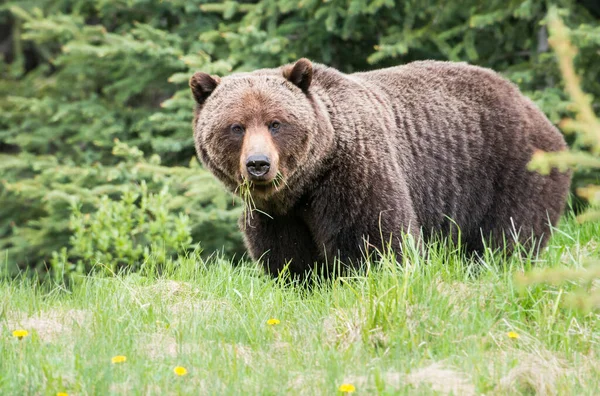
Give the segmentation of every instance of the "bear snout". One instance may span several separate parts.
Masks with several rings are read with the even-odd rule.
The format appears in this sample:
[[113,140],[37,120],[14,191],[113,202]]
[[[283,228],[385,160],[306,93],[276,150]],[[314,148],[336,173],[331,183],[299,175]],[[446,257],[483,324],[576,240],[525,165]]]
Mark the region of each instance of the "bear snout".
[[239,163],[241,176],[260,185],[270,184],[274,179],[278,171],[279,165],[279,153],[267,128],[258,128],[254,127],[246,130],[241,150]]
[[264,155],[252,155],[247,158],[246,163],[246,167],[249,175],[253,178],[260,178],[264,176],[269,172],[271,165],[270,161],[268,157]]

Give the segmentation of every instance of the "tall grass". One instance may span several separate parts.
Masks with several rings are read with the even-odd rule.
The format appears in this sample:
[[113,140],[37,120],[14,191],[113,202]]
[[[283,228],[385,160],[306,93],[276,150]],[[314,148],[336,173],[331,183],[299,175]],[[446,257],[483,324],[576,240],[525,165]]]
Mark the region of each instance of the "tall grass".
[[[367,270],[307,288],[292,287],[283,279],[270,279],[254,264],[233,265],[216,257],[204,262],[197,253],[159,268],[150,260],[140,272],[113,276],[74,276],[70,285],[48,281],[40,284],[29,277],[0,281],[0,394],[54,394],[60,391],[76,394],[334,394],[342,383],[354,384],[359,394],[431,394],[436,393],[473,394],[552,393],[565,394],[594,394],[600,383],[597,363],[600,317],[563,305],[573,285],[537,284],[523,287],[513,277],[534,268],[579,269],[585,259],[599,254],[600,223],[578,224],[572,217],[565,220],[540,256],[521,254],[506,260],[501,255],[489,253],[470,261],[444,243],[431,244],[425,256],[414,245],[406,244],[401,265],[388,255],[369,263]],[[29,330],[29,336],[19,340],[10,333],[17,329]],[[128,357],[125,363],[112,364],[110,359],[118,354]],[[172,372],[175,366],[185,367],[189,374],[181,377]],[[266,324],[271,317],[281,321],[276,325]],[[519,338],[509,338],[513,331]]]

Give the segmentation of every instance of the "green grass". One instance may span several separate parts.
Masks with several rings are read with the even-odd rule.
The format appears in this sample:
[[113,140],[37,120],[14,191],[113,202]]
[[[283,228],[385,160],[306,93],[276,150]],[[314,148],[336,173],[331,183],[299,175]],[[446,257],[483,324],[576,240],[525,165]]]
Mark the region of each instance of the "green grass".
[[[312,288],[291,287],[267,277],[253,265],[234,266],[216,259],[206,262],[192,256],[160,272],[149,262],[139,275],[75,277],[69,286],[50,282],[41,284],[26,277],[0,281],[0,394],[157,394],[335,394],[342,383],[352,383],[358,394],[572,394],[595,394],[600,387],[600,334],[600,315],[574,310],[564,303],[576,284],[521,286],[514,277],[535,268],[579,268],[585,259],[600,256],[600,224],[577,225],[573,220],[565,220],[550,242],[549,248],[537,258],[522,256],[503,261],[500,255],[487,255],[479,263],[467,262],[445,246],[433,246],[425,259],[409,248],[402,267],[385,260],[365,276],[350,277]],[[28,329],[30,335],[20,340],[11,335],[14,329]],[[189,374],[180,378],[173,373],[174,366],[185,366]],[[111,364],[112,356],[126,355],[126,363]],[[280,319],[279,325],[266,325],[269,318]],[[509,330],[518,333],[519,339],[508,338]]]

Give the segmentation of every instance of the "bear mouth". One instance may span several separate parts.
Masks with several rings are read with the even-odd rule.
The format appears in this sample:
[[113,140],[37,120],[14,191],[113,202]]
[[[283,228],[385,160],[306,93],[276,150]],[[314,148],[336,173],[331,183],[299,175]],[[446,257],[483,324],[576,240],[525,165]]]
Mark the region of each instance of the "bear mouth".
[[252,193],[257,195],[263,197],[270,195],[277,190],[276,186],[275,185],[272,181],[268,182],[253,182],[252,185],[251,189]]
[[255,178],[251,179],[242,176],[234,193],[244,199],[246,198],[253,197],[263,201],[268,199],[277,193],[288,187],[287,183],[283,175],[279,171],[276,177],[263,180]]
[[273,179],[269,181],[252,181],[249,186],[249,191],[252,196],[259,199],[263,200],[267,199],[275,194],[281,190],[285,187],[285,183],[279,183]]

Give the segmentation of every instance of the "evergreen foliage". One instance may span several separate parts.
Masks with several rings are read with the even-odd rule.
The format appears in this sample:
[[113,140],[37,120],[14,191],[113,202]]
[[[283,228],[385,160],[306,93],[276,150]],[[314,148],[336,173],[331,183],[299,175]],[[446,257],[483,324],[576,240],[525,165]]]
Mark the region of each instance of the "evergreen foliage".
[[0,248],[12,262],[44,269],[51,267],[47,260],[64,247],[62,263],[71,269],[79,268],[80,273],[98,264],[108,266],[115,270],[124,265],[139,267],[149,255],[182,253],[194,247],[192,242],[201,242],[200,248],[208,253],[223,250],[230,255],[242,256],[243,250],[236,223],[241,209],[222,189],[210,173],[200,168],[195,159],[186,167],[161,165],[160,157],[155,154],[146,159],[140,150],[117,141],[113,151],[116,165],[104,165],[97,162],[87,166],[61,164],[55,156],[34,156],[30,154],[0,156],[0,171],[16,181],[5,181],[0,194],[0,218],[8,220],[1,231],[4,236],[0,241]]
[[[558,6],[580,52],[575,64],[596,111],[600,94],[600,8],[595,1],[553,0],[467,1],[315,0],[280,0],[207,2],[195,0],[10,0],[0,6],[0,218],[0,246],[8,263],[43,268],[61,251],[71,265],[91,257],[88,249],[81,248],[85,234],[95,234],[86,243],[107,256],[93,258],[101,261],[116,254],[122,246],[116,241],[128,234],[133,240],[125,265],[141,265],[146,253],[139,253],[139,247],[165,237],[168,255],[198,243],[206,253],[222,249],[230,256],[244,252],[235,221],[241,207],[195,162],[191,126],[193,104],[187,85],[188,77],[196,70],[222,75],[237,71],[276,66],[304,56],[349,72],[400,64],[419,59],[443,59],[468,62],[496,69],[516,83],[556,123],[571,113],[568,100],[563,91],[556,60],[548,45],[545,18],[550,4]],[[121,234],[104,246],[100,241],[102,226],[107,236],[119,222],[118,214],[137,213],[140,223],[124,225]],[[581,187],[598,178],[598,172],[578,172],[575,187]],[[169,231],[161,235],[148,230],[155,220]],[[144,203],[162,206],[144,214],[140,209]],[[586,143],[574,138],[573,145],[586,151]],[[100,217],[109,214],[115,217],[108,222]]]
[[[579,140],[589,147],[589,152],[578,152],[574,150],[570,152],[552,153],[536,153],[530,164],[531,168],[547,174],[553,166],[565,168],[581,167],[596,170],[600,169],[600,120],[593,111],[590,97],[585,94],[580,85],[580,80],[573,66],[573,59],[577,52],[570,41],[572,34],[561,20],[556,9],[552,9],[549,14],[549,21],[551,37],[551,44],[558,57],[560,69],[565,83],[565,89],[569,94],[575,114],[575,118],[565,118],[560,122],[565,132],[574,133]],[[576,284],[580,286],[575,292],[567,294],[567,300],[570,304],[587,312],[600,306],[600,293],[593,285],[600,275],[600,261],[596,258],[582,261],[584,267],[575,269],[557,268],[536,271],[520,277],[521,282],[526,285],[544,282],[561,285],[567,283]],[[585,198],[590,204],[588,209],[577,217],[578,222],[593,222],[600,223],[600,183],[578,188],[576,193]]]

